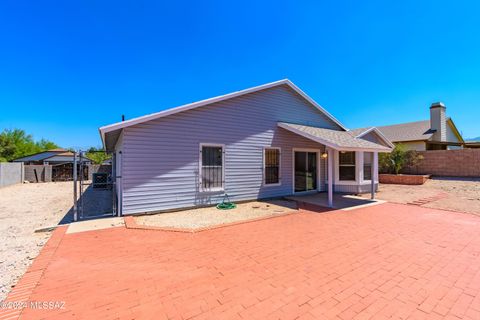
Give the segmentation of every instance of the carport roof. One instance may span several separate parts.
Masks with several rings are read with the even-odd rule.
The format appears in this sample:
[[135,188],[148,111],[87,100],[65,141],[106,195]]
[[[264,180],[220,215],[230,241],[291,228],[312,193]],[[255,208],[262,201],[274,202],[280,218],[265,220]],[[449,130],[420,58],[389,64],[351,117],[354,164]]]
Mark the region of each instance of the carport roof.
[[[390,152],[393,146],[392,143],[382,136],[375,127],[368,129],[362,130],[362,134],[359,135],[359,130],[344,131],[334,130],[298,124],[279,122],[277,125],[282,128],[329,147],[337,150],[346,151],[358,151],[381,152]],[[370,141],[361,137],[368,132],[375,132],[379,138],[385,142],[385,145]]]

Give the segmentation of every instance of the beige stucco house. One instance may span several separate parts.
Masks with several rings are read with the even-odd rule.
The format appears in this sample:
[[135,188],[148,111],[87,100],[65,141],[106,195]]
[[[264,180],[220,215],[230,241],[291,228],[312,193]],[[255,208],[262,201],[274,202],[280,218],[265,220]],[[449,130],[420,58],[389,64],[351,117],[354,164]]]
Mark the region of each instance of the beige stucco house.
[[440,150],[461,149],[465,143],[460,133],[451,118],[446,116],[446,108],[443,103],[437,102],[430,105],[430,119],[427,120],[377,127],[383,134],[387,138],[394,143],[401,143],[407,146],[409,150],[423,151],[428,150]]

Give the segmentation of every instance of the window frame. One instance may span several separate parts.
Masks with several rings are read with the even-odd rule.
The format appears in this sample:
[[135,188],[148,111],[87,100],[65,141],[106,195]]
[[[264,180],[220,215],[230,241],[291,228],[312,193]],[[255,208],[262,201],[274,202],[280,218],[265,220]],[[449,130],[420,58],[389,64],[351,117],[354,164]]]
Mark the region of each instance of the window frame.
[[[282,175],[281,176],[282,154],[281,149],[282,148],[278,147],[265,146],[263,149],[262,154],[263,158],[262,171],[262,186],[267,187],[272,187],[279,186],[281,185]],[[279,168],[278,177],[278,182],[276,183],[266,183],[266,151],[267,149],[271,149],[278,150],[279,152],[279,159],[278,170]]]
[[371,175],[371,171],[374,166],[374,152],[366,152],[366,151],[362,153],[363,159],[362,168],[363,166],[363,181],[366,181],[371,182],[371,179],[366,179],[365,174],[365,155],[366,153],[370,153],[371,155],[370,169],[370,173]]
[[[349,182],[356,182],[357,180],[357,165],[358,165],[357,161],[358,159],[357,152],[355,151],[338,151],[338,161],[337,159],[338,167],[338,182],[342,183]],[[341,175],[340,171],[341,167],[353,167],[354,169],[354,179],[349,179],[347,180],[341,179]],[[346,153],[349,152],[354,154],[354,164],[346,164],[348,165],[342,164],[344,165],[341,164],[340,155],[342,152]]]
[[[226,153],[225,150],[225,146],[224,144],[212,143],[200,143],[199,146],[199,159],[198,163],[199,165],[198,169],[199,183],[199,188],[200,192],[220,192],[225,191],[225,157]],[[222,178],[221,183],[222,183],[221,187],[209,188],[205,188],[203,184],[202,168],[203,166],[203,147],[220,147],[222,150]]]

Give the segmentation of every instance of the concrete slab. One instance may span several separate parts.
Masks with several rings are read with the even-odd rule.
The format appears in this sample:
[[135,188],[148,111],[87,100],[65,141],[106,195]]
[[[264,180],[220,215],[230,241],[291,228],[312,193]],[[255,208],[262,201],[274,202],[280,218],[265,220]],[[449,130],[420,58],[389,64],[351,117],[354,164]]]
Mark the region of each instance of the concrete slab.
[[[358,196],[343,194],[334,194],[333,201],[333,209],[337,209],[347,211],[380,204],[385,202],[384,200],[380,200],[376,199],[372,200],[363,198]],[[286,199],[296,201],[300,203],[310,204],[323,207],[328,207],[328,194],[324,192],[322,193],[316,193],[304,195],[293,196],[285,197]]]
[[82,232],[95,230],[106,229],[116,227],[124,227],[124,219],[121,217],[114,217],[112,218],[107,218],[91,220],[84,221],[72,223],[69,226],[66,232],[68,234]]

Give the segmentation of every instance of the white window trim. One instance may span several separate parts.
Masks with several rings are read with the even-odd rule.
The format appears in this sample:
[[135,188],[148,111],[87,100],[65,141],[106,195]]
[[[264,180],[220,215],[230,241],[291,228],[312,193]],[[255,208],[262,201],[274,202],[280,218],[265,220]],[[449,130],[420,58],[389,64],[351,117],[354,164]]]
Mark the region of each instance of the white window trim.
[[[321,158],[320,160],[321,151],[320,149],[306,148],[292,148],[292,195],[304,194],[320,192],[322,191],[321,183]],[[295,192],[295,152],[315,152],[317,155],[317,189],[313,190],[299,192]]]
[[[361,184],[370,184],[371,182],[370,178],[369,180],[368,180],[363,177],[365,177],[364,168],[364,160],[365,152],[362,152],[362,161],[361,165],[362,171],[362,175]],[[378,166],[375,165],[378,160],[378,153],[374,152],[370,152],[372,153],[372,161],[371,165],[374,169],[379,167]],[[375,183],[378,183],[378,168],[376,173],[375,171],[374,173],[375,175],[374,180],[375,178]]]
[[[199,146],[199,162],[198,160],[199,168],[198,174],[199,178],[199,188],[200,192],[208,193],[209,192],[218,192],[225,191],[225,154],[226,154],[225,150],[225,146],[224,144],[206,143],[200,143]],[[222,149],[222,185],[221,187],[206,189],[203,187],[202,166],[202,148],[205,147],[221,147]]]
[[[282,155],[281,148],[279,147],[274,147],[266,146],[263,148],[263,152],[262,177],[262,186],[265,187],[272,187],[281,186],[282,182],[282,176],[281,172],[282,162]],[[275,149],[279,151],[279,182],[277,183],[269,184],[265,183],[266,175],[265,157],[265,153],[267,149]]]
[[[345,151],[348,152],[355,152],[355,180],[340,180],[339,173],[340,166],[339,163],[339,155],[340,151],[336,150],[334,151],[335,165],[335,184],[338,185],[352,185],[352,183],[356,183],[355,184],[359,181],[360,181],[359,176],[359,155],[360,151]],[[363,155],[362,157],[362,162],[363,160]]]

